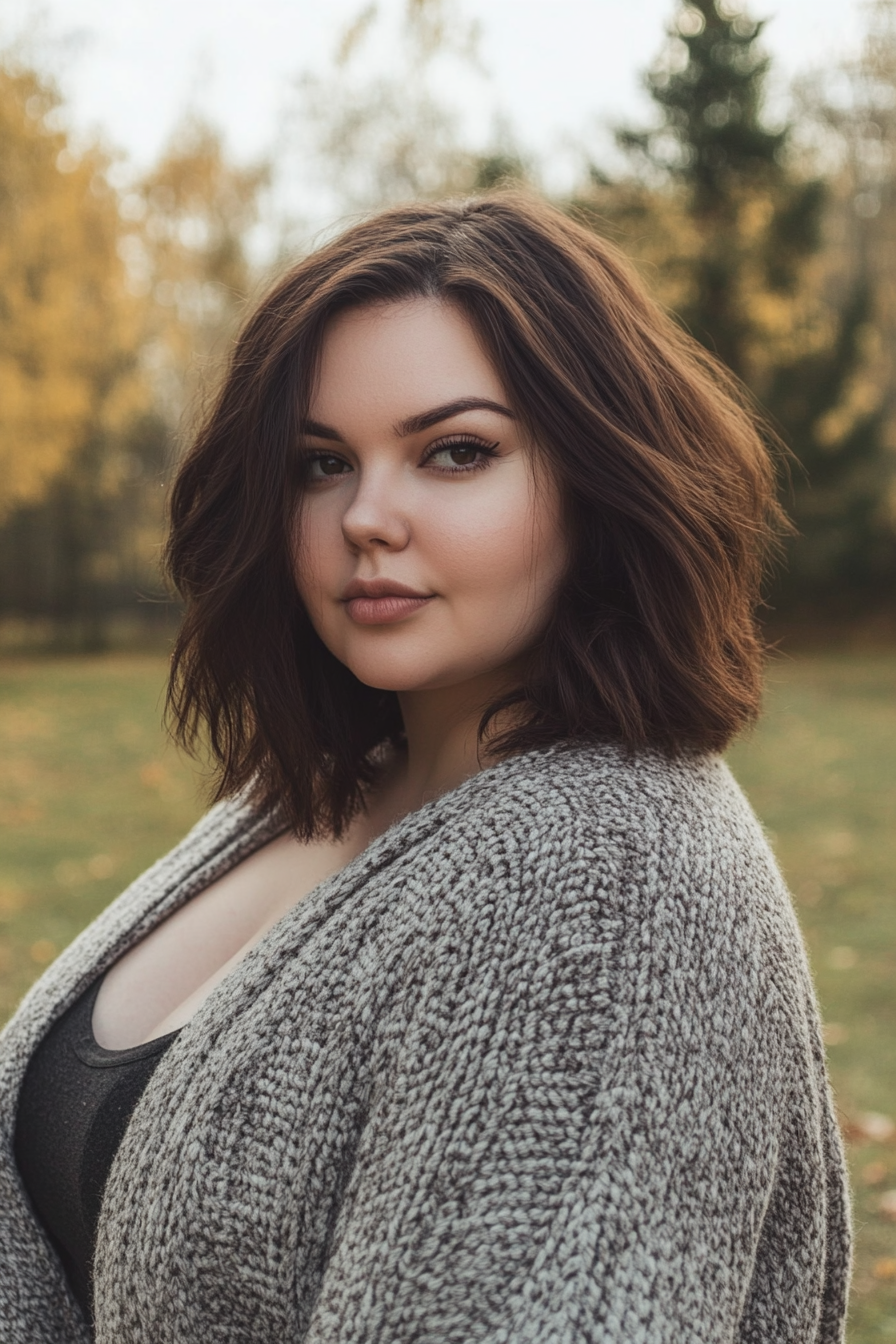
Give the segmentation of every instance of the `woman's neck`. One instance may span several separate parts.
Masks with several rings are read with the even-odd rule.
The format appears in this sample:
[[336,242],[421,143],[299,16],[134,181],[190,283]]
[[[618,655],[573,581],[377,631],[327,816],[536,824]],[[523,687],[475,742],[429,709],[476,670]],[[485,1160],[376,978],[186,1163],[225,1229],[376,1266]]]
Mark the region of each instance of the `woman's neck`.
[[461,693],[468,688],[449,687],[427,692],[418,692],[399,696],[407,741],[403,787],[412,806],[417,806],[454,788],[481,769],[478,724],[485,706],[481,697],[474,701]]
[[[479,724],[485,708],[518,681],[519,670],[505,668],[457,685],[425,690],[398,693],[408,747],[383,781],[381,796],[389,811],[397,816],[404,815],[454,788],[493,762],[479,738]],[[512,711],[505,711],[492,720],[491,733],[509,725]]]

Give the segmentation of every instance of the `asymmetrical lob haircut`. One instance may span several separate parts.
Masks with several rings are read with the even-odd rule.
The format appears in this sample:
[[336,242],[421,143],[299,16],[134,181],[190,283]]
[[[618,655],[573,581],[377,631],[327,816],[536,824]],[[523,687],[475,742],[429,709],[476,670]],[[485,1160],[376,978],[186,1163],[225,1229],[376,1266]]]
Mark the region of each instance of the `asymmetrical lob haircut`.
[[[527,195],[497,192],[472,199],[394,208],[356,224],[294,266],[259,303],[237,339],[223,382],[174,483],[166,566],[187,608],[173,656],[168,704],[175,734],[189,749],[206,742],[217,766],[217,798],[245,789],[260,805],[281,805],[299,836],[341,834],[376,775],[379,748],[402,737],[397,695],[364,685],[328,651],[310,624],[294,582],[295,521],[302,486],[297,454],[329,320],[347,308],[422,296],[454,304],[473,325],[539,455],[539,464],[559,481],[570,542],[571,564],[524,684],[488,710],[479,726],[483,748],[493,758],[557,742],[609,740],[671,753],[722,749],[759,712],[763,655],[756,619],[765,559],[783,518],[775,502],[775,472],[761,426],[735,380],[653,301],[621,252],[559,211]],[[498,709],[517,704],[511,731],[488,731]]]

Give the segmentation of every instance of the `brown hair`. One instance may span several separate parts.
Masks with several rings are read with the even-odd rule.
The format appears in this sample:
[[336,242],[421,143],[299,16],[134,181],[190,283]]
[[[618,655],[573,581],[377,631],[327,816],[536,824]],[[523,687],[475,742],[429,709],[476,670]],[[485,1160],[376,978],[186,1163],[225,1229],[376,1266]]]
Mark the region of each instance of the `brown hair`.
[[245,787],[261,804],[282,803],[298,834],[339,833],[359,806],[378,745],[399,739],[402,727],[396,694],[365,686],[328,651],[310,624],[294,583],[291,538],[299,485],[296,452],[328,320],[349,305],[435,295],[458,306],[476,328],[517,414],[561,484],[572,545],[570,570],[524,685],[483,715],[481,737],[499,708],[517,704],[516,726],[488,743],[491,753],[507,754],[559,741],[610,739],[672,753],[721,748],[758,713],[763,651],[755,619],[765,553],[779,523],[773,464],[755,418],[734,380],[648,297],[628,261],[612,246],[552,207],[522,194],[496,193],[464,201],[396,207],[355,225],[292,268],[256,307],[237,341],[223,385],[174,483],[167,565],[187,607],[174,653],[168,702],[177,737],[190,748],[205,733],[216,763],[218,798]]

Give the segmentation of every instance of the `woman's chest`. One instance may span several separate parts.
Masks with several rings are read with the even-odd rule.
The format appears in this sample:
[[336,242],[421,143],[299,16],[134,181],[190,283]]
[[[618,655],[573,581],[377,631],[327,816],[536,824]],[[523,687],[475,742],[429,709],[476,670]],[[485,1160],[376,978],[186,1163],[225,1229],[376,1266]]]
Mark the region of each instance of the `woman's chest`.
[[191,1323],[192,1337],[231,1338],[247,1342],[300,1337],[358,1155],[368,1121],[395,1051],[397,1011],[404,1021],[406,966],[384,959],[371,926],[336,919],[304,939],[285,939],[283,928],[237,971],[213,1019],[203,1012],[179,1038],[154,1075],[125,1135],[106,1188],[96,1253],[99,1339],[159,1340],[168,1338],[172,1322]]
[[125,1049],[184,1026],[212,992],[273,926],[314,888],[346,864],[356,854],[353,835],[341,843],[300,843],[288,832],[276,838],[206,888],[143,938],[112,966],[105,976],[94,1007],[93,1028],[98,1044],[108,1049]]

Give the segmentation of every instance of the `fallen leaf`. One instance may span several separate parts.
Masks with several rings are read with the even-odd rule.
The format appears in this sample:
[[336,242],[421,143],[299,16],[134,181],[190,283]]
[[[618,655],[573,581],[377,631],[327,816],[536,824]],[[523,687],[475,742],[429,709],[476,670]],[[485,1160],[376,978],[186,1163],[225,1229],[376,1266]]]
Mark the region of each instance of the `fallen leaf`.
[[896,1220],[896,1189],[892,1189],[881,1195],[878,1204],[879,1211],[886,1217]]
[[112,876],[117,866],[115,860],[107,854],[97,854],[90,859],[87,864],[87,870],[91,877],[98,879],[103,879]]
[[835,830],[827,833],[822,840],[822,846],[826,854],[837,857],[844,857],[852,853],[856,846],[856,836],[848,830]]
[[140,769],[139,776],[142,783],[146,786],[152,788],[158,788],[166,782],[166,772],[164,766],[159,762],[154,761],[146,764]]
[[849,1034],[848,1030],[843,1024],[834,1022],[824,1024],[822,1031],[823,1039],[826,1045],[831,1046],[842,1044],[848,1039]]
[[25,894],[21,888],[13,885],[0,884],[0,918],[13,916],[19,913],[25,904]]
[[862,1178],[866,1185],[877,1185],[883,1182],[886,1178],[888,1174],[888,1168],[886,1164],[880,1161],[876,1161],[865,1165],[862,1170]]
[[55,945],[51,940],[45,938],[36,940],[30,947],[29,952],[32,960],[37,964],[42,966],[48,964],[53,960],[57,953],[57,949]]
[[881,1143],[887,1143],[896,1133],[896,1124],[888,1115],[872,1112],[860,1114],[857,1118],[856,1123],[863,1136],[872,1142]]

